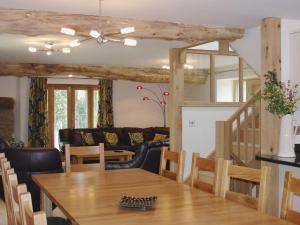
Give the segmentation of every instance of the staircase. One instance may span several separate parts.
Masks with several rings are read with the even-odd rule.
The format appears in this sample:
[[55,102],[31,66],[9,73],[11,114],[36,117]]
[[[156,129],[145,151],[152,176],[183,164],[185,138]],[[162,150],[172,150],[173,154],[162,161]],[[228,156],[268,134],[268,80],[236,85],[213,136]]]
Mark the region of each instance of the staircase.
[[[234,165],[236,165],[254,168],[260,168],[260,164],[255,158],[256,154],[260,153],[261,148],[260,135],[261,131],[260,127],[260,113],[261,101],[255,101],[254,97],[252,96],[226,121],[216,121],[216,157],[220,157],[232,160]],[[231,189],[237,192],[251,195],[254,187],[259,188],[252,184],[247,183],[240,180],[231,180]],[[262,93],[259,88],[254,94],[256,95]]]
[[[250,167],[258,167],[258,165],[255,161],[256,154],[260,152],[260,109],[260,101],[255,101],[254,97],[252,96],[226,121],[217,121],[217,138],[216,153],[217,157],[221,157],[233,160],[234,164]],[[255,92],[255,95],[260,94],[260,89]]]

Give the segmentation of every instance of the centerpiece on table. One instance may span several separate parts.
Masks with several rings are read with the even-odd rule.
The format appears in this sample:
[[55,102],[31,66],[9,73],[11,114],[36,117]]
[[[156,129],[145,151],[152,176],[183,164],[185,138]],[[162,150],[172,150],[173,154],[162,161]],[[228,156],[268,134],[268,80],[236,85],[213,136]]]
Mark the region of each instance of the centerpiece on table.
[[262,93],[258,98],[266,101],[267,105],[266,110],[273,114],[277,115],[281,120],[280,139],[280,143],[278,155],[280,157],[295,157],[294,144],[294,139],[295,135],[294,133],[293,118],[293,114],[296,110],[297,96],[296,98],[298,85],[292,85],[289,79],[286,83],[278,81],[276,71],[269,71],[265,76],[265,88]]

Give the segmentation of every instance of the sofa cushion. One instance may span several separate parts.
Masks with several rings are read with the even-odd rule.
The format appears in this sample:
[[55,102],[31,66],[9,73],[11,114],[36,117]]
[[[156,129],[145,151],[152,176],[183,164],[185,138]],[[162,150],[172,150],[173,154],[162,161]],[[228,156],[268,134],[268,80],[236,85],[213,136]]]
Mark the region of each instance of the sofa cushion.
[[118,144],[119,141],[117,133],[113,132],[104,132],[106,142],[110,145],[114,145],[113,146]]
[[166,134],[155,133],[153,140],[154,141],[162,141],[168,138],[168,135]]
[[144,128],[143,131],[144,140],[145,142],[150,141],[152,141],[154,137],[154,135],[153,128],[149,127],[151,128]]
[[103,143],[105,143],[106,142],[104,133],[102,131],[100,132],[94,132],[93,135],[94,140],[96,144]]
[[72,131],[71,136],[71,140],[70,144],[73,146],[83,146],[84,144],[82,137],[81,132],[77,131]]
[[92,146],[96,145],[96,142],[95,141],[92,133],[84,133],[82,132],[81,134],[83,142],[83,145]]
[[144,142],[143,132],[139,132],[131,133],[129,132],[128,134],[130,138],[131,144],[133,146],[141,144]]
[[131,139],[129,135],[129,133],[132,133],[143,132],[143,129],[141,128],[130,127],[126,127],[122,129],[123,133],[122,145],[129,145],[130,147],[131,143]]

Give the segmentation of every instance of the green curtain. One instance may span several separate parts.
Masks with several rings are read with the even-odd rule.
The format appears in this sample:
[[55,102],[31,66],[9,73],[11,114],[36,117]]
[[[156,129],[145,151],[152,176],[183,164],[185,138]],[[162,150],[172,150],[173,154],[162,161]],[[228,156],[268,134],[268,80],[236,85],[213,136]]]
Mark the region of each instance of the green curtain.
[[31,147],[48,147],[48,125],[47,102],[47,78],[31,78],[30,88],[29,105],[28,131],[28,145]]
[[97,127],[113,127],[113,112],[112,93],[112,88],[113,81],[111,80],[106,80],[102,79],[104,80],[99,80],[99,107],[98,114]]

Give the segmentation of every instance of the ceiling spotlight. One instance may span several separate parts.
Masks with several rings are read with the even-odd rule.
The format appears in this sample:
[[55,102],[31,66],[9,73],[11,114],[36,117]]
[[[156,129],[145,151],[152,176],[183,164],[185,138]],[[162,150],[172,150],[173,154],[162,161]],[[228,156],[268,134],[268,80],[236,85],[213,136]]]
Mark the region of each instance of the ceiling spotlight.
[[69,43],[70,47],[76,47],[80,45],[80,41],[77,39],[74,40]]
[[193,69],[195,67],[192,65],[184,64],[184,68],[187,69]]
[[73,77],[73,74],[69,74],[68,77]]
[[33,53],[37,52],[37,48],[33,47],[28,47],[28,51]]
[[95,30],[91,30],[89,34],[90,36],[94,38],[97,38],[102,34],[100,33],[99,32]]
[[71,49],[69,48],[62,48],[62,52],[66,54],[69,54],[71,51]]
[[169,71],[170,67],[169,65],[163,65],[162,68],[164,69],[168,69]]
[[76,35],[75,34],[75,30],[70,28],[62,27],[61,29],[61,33],[72,36]]
[[53,47],[53,43],[51,42],[46,42],[44,46],[46,47],[44,48],[51,49]]
[[133,39],[125,38],[124,41],[124,45],[129,46],[136,46],[137,45],[137,41]]
[[121,34],[127,34],[135,32],[135,27],[127,27],[120,29]]
[[49,56],[52,55],[53,52],[51,51],[47,51],[46,54],[47,55]]

